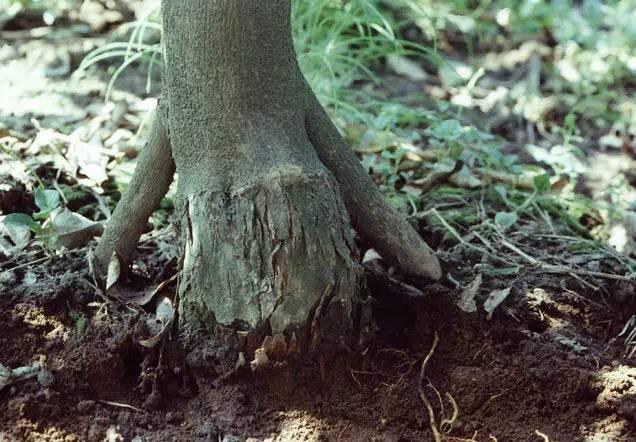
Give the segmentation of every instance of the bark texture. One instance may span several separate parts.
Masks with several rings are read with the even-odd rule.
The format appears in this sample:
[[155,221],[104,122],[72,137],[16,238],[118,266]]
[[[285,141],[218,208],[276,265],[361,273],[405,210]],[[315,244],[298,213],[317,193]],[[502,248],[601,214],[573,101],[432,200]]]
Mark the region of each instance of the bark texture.
[[173,178],[175,169],[170,142],[165,127],[162,109],[161,103],[154,117],[149,139],[138,160],[133,177],[128,188],[122,197],[113,214],[95,251],[96,264],[100,273],[104,274],[113,253],[116,253],[124,268],[130,263],[136,250],[137,243],[146,226],[148,219],[154,210],[158,208],[161,200],[168,190]]
[[[271,174],[233,194],[221,194],[206,191],[189,195],[184,203],[182,218],[187,236],[184,254],[183,309],[185,322],[204,327],[217,323],[249,331],[268,321],[271,334],[299,332],[298,326],[315,321],[342,325],[341,335],[351,335],[350,327],[357,308],[354,298],[359,284],[360,274],[351,232],[347,225],[348,217],[334,179],[328,172],[308,176],[299,168],[288,168]],[[321,304],[320,318],[315,315]]]
[[335,176],[339,183],[355,228],[364,237],[374,244],[381,255],[391,262],[396,263],[402,270],[414,275],[424,276],[437,281],[442,277],[441,267],[433,252],[403,216],[390,207],[367,173],[362,168],[352,149],[346,143],[315,96],[307,85],[307,95],[306,126],[309,137],[321,160]]
[[349,345],[354,336],[354,325],[359,309],[360,267],[357,260],[349,219],[336,181],[320,160],[307,136],[304,121],[305,97],[304,81],[297,65],[291,37],[290,0],[246,1],[192,0],[163,3],[166,66],[164,90],[169,103],[169,123],[174,157],[179,178],[178,198],[185,241],[183,275],[180,287],[182,316],[188,328],[230,326],[243,330],[266,329],[268,334],[300,335],[306,343],[327,339]]
[[163,101],[166,111],[156,120],[153,137],[139,162],[131,187],[123,198],[97,251],[104,263],[114,250],[126,261],[131,255],[142,227],[167,189],[175,167],[179,177],[177,199],[183,243],[183,273],[180,285],[180,316],[187,330],[212,329],[221,326],[267,334],[279,342],[281,336],[301,338],[300,346],[326,340],[348,346],[354,343],[365,310],[359,294],[362,273],[352,235],[349,214],[353,216],[356,229],[387,258],[412,273],[438,280],[442,272],[433,253],[407,222],[385,202],[310,90],[298,67],[292,41],[290,0],[163,0],[162,5],[165,63]]

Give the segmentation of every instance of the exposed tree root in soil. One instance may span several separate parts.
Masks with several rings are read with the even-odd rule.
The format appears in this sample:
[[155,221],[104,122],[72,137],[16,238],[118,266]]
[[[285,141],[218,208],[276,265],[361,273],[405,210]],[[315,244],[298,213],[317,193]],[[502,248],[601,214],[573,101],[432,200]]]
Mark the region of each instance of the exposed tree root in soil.
[[434,339],[431,347],[428,353],[422,362],[419,374],[418,390],[420,398],[426,408],[429,418],[429,424],[434,438],[436,442],[442,442],[442,437],[438,427],[437,420],[432,405],[429,400],[424,389],[425,387],[424,383],[426,378],[426,368],[435,351],[439,341],[439,336],[436,331],[434,334]]

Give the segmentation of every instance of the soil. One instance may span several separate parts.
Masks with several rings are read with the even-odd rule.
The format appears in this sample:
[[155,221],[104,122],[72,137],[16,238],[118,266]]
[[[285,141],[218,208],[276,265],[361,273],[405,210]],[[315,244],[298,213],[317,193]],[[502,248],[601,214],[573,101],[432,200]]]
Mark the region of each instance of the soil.
[[[420,286],[426,296],[416,301],[395,300],[369,288],[368,294],[375,300],[374,316],[378,329],[365,349],[326,360],[315,354],[252,374],[221,379],[208,361],[215,355],[211,346],[208,353],[181,347],[178,334],[169,335],[164,345],[148,348],[139,345],[138,325],[151,306],[136,307],[107,300],[95,287],[87,263],[86,248],[12,270],[16,264],[8,259],[0,261],[0,365],[13,369],[39,363],[44,367],[38,376],[22,380],[0,390],[0,441],[367,441],[410,441],[433,440],[429,415],[419,392],[420,385],[434,411],[437,424],[446,441],[636,441],[636,370],[617,336],[636,309],[633,284],[608,281],[602,295],[575,277],[527,272],[508,282],[494,278],[485,282],[477,299],[480,306],[489,290],[511,287],[510,294],[489,319],[482,309],[470,315],[454,307],[460,291],[450,283]],[[61,47],[74,47],[61,41],[29,40],[2,47],[0,59],[13,66],[0,71],[3,78],[16,79],[29,73],[30,87],[17,96],[10,86],[1,91],[14,99],[12,110],[2,108],[0,116],[5,126],[28,135],[35,130],[30,119],[36,117],[44,127],[62,128],[86,117],[87,103],[102,100],[94,94],[105,87],[105,75],[88,78],[72,95],[58,88],[66,79],[46,77],[46,66],[58,60],[52,54]],[[170,230],[167,237],[143,244],[139,267],[150,271],[131,285],[140,293],[166,280],[175,268],[174,254],[165,252],[174,239]],[[32,197],[17,187],[0,199],[2,210],[18,211],[32,205]],[[130,70],[121,80],[133,90],[144,88],[144,71]],[[435,335],[440,339],[421,376],[422,362],[431,350]],[[448,252],[445,261],[462,260]],[[42,109],[56,109],[52,114],[42,114]]]
[[[103,302],[91,287],[84,256],[70,254],[28,271],[3,272],[0,303],[0,360],[11,369],[41,361],[54,381],[50,384],[37,378],[15,383],[0,392],[0,440],[51,441],[135,440],[152,441],[185,440],[306,440],[399,441],[432,440],[427,412],[418,394],[421,363],[437,333],[440,341],[425,371],[426,394],[436,411],[441,413],[437,392],[444,398],[444,416],[452,418],[454,400],[458,413],[445,440],[538,441],[540,432],[553,441],[629,441],[636,436],[636,370],[621,356],[622,346],[613,341],[634,305],[612,306],[559,287],[557,282],[515,290],[489,321],[483,313],[469,315],[449,306],[455,291],[440,285],[427,286],[427,300],[407,305],[380,306],[375,313],[380,330],[364,352],[324,361],[315,356],[239,379],[220,380],[206,364],[196,364],[202,355],[185,354],[187,376],[180,376],[179,358],[167,357],[171,344],[167,344],[161,364],[156,350],[133,345],[137,312]],[[159,374],[159,397],[152,394],[153,375]]]

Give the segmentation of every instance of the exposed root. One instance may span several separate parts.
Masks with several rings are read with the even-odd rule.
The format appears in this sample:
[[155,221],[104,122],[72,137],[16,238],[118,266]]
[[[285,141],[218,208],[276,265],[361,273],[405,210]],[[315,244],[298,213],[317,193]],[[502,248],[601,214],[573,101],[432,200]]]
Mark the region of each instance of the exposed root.
[[435,332],[432,346],[422,363],[419,376],[418,389],[419,395],[427,410],[429,417],[429,421],[435,442],[442,442],[442,437],[440,432],[438,426],[433,408],[428,398],[424,389],[424,382],[426,378],[426,368],[429,361],[434,353],[439,341],[439,337],[437,332]]
[[171,146],[161,114],[161,110],[157,110],[153,123],[149,140],[140,156],[132,179],[129,187],[118,204],[111,219],[106,227],[95,252],[97,273],[104,276],[111,256],[115,253],[121,259],[122,269],[126,269],[133,258],[139,238],[145,229],[148,219],[152,213],[159,205],[161,200],[166,193],[173,179],[175,167],[172,157]]
[[440,264],[434,253],[407,221],[388,204],[367,173],[363,169],[352,150],[347,145],[311,90],[307,87],[308,98],[306,122],[307,134],[323,164],[332,172],[338,182],[354,226],[360,235],[373,244],[382,256],[408,273],[439,281],[442,275]]

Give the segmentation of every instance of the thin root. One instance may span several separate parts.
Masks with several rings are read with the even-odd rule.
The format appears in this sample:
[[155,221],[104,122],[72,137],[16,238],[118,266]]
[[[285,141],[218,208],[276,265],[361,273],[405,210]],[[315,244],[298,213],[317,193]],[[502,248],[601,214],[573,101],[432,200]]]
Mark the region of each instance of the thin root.
[[422,363],[419,376],[418,390],[420,398],[424,404],[428,412],[430,425],[434,438],[435,442],[441,442],[442,438],[436,420],[434,411],[432,406],[426,395],[424,388],[424,381],[426,378],[425,371],[426,373],[426,366],[434,353],[439,341],[439,337],[437,332],[435,332],[432,346]]

